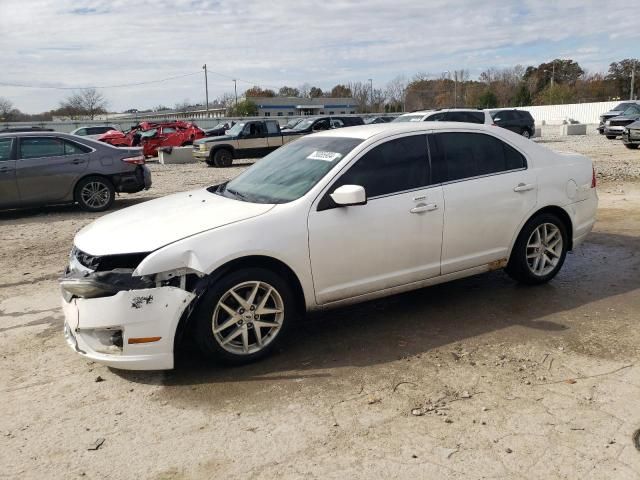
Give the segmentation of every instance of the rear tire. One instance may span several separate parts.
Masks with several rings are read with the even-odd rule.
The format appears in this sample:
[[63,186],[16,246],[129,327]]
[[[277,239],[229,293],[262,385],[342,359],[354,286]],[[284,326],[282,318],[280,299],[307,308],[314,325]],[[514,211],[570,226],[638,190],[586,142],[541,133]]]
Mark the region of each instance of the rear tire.
[[111,181],[105,177],[99,176],[88,176],[79,181],[75,189],[74,196],[75,200],[83,210],[91,212],[100,212],[109,209],[115,200],[115,189]]
[[631,149],[638,149],[638,148],[640,145],[636,144],[624,144],[626,148]]
[[512,278],[521,283],[532,285],[545,283],[551,280],[560,270],[564,262],[569,242],[566,225],[559,217],[551,213],[542,213],[529,220],[522,229],[513,248],[506,271]]
[[261,268],[246,268],[229,273],[213,284],[203,297],[194,315],[195,322],[193,334],[200,349],[207,357],[227,364],[240,365],[255,361],[269,355],[283,339],[289,326],[297,314],[294,294],[289,284],[279,275],[269,270]]
[[523,128],[521,132],[521,135],[526,138],[529,139],[531,138],[531,133],[528,128]]
[[220,168],[231,167],[233,160],[233,155],[229,150],[225,149],[221,149],[216,151],[213,155],[213,162],[215,166]]
[[612,140],[616,139],[616,136],[608,135],[606,135],[606,138],[610,140]]

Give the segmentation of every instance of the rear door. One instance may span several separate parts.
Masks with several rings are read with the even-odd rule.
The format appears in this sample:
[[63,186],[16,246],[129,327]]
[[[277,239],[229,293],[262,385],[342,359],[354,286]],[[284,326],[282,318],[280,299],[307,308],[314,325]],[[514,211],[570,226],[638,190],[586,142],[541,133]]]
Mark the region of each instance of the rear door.
[[524,155],[500,139],[486,133],[457,131],[430,134],[429,141],[433,182],[442,182],[445,208],[442,251],[442,275],[507,259],[509,248],[519,226],[534,210],[537,200],[537,178],[534,170],[529,169]]
[[18,206],[20,201],[16,178],[16,163],[14,149],[17,139],[9,137],[10,138],[0,138],[0,208],[9,208]]
[[88,165],[90,148],[58,137],[50,136],[42,137],[28,136],[19,139],[18,158],[16,165],[16,176],[22,205],[71,200],[73,197],[73,188],[76,182],[86,170]]

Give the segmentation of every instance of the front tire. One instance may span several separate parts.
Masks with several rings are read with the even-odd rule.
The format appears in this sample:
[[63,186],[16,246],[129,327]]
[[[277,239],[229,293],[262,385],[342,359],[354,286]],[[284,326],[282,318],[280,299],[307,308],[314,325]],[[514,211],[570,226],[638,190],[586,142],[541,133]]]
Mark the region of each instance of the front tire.
[[97,176],[90,176],[83,179],[77,184],[74,197],[76,201],[83,210],[91,212],[100,212],[109,209],[115,200],[115,189],[111,181],[105,177]]
[[531,138],[531,131],[530,133],[529,129],[526,128],[521,131],[521,135],[526,138],[529,139]]
[[549,281],[559,272],[565,260],[569,239],[567,232],[567,228],[560,218],[550,213],[544,213],[536,216],[527,222],[518,236],[506,269],[507,273],[518,282],[533,285],[545,283]]
[[216,151],[213,155],[213,162],[215,166],[220,168],[231,167],[233,160],[233,155],[229,150],[225,149],[221,149]]
[[260,268],[248,268],[233,272],[223,277],[212,286],[203,298],[195,313],[195,325],[194,332],[196,341],[203,354],[215,360],[234,365],[241,365],[263,358],[272,352],[282,340],[296,313],[294,295],[292,289],[284,279],[272,271]]

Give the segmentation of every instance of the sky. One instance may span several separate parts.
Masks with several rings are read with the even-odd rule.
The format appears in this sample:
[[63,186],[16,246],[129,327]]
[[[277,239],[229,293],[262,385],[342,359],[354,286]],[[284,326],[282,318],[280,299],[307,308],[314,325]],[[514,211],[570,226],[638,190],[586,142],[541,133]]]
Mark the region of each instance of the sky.
[[[109,111],[151,108],[160,104],[171,107],[186,100],[195,103],[205,100],[202,64],[209,66],[209,100],[233,91],[232,79],[237,77],[239,94],[253,85],[276,89],[284,85],[295,86],[307,83],[327,89],[338,83],[372,80],[376,89],[400,74],[409,79],[420,71],[438,76],[443,72],[466,68],[474,79],[486,68],[535,65],[557,58],[572,58],[590,72],[606,72],[610,62],[638,56],[640,35],[637,18],[625,8],[605,8],[603,1],[581,0],[369,0],[363,1],[329,0],[0,0],[0,97],[8,98],[19,109],[30,114],[53,109],[74,89],[91,86],[108,87],[100,90],[109,102]],[[156,83],[134,86],[114,87],[169,78],[180,77]],[[16,87],[5,84],[27,85],[34,88]]]

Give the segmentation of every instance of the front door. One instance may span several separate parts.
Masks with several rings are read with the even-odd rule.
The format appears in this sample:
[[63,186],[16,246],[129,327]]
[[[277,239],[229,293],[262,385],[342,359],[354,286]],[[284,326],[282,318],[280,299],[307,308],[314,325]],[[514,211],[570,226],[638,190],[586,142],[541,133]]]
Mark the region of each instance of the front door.
[[67,201],[72,199],[74,185],[87,168],[89,159],[88,148],[56,137],[30,137],[20,137],[19,154],[16,166],[16,176],[22,204],[24,205],[48,202]]
[[19,206],[19,195],[17,185],[15,167],[16,162],[13,152],[14,150],[15,138],[0,138],[0,208],[9,208]]
[[[310,258],[317,303],[324,304],[415,282],[439,275],[443,218],[442,187],[436,186],[430,187],[426,138],[423,134],[393,138],[371,148],[353,164],[331,186],[319,202],[312,207],[308,220]],[[368,201],[366,205],[340,207],[333,204],[328,195],[341,185],[360,185],[366,189]]]
[[443,182],[443,192],[445,206],[442,253],[442,275],[507,259],[509,248],[520,225],[534,210],[537,199],[536,171],[527,168],[526,158],[514,148],[492,135],[466,132],[449,132],[430,135],[429,141],[432,171],[436,180]]

